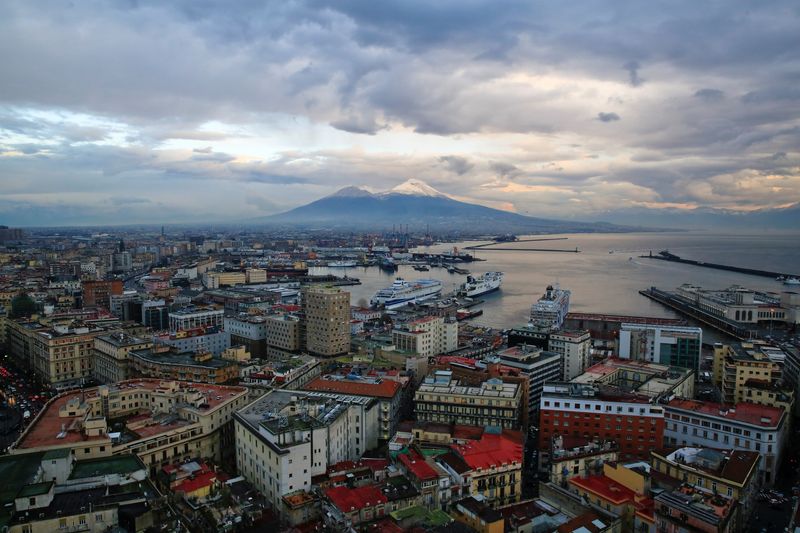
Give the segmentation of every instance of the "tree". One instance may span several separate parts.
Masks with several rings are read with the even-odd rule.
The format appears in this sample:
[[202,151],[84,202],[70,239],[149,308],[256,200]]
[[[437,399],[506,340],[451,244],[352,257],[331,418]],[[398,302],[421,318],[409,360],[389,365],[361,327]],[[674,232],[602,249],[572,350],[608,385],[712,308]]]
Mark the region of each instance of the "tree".
[[23,292],[14,297],[11,301],[11,310],[10,317],[12,318],[29,317],[38,311],[37,306],[35,302],[28,294]]

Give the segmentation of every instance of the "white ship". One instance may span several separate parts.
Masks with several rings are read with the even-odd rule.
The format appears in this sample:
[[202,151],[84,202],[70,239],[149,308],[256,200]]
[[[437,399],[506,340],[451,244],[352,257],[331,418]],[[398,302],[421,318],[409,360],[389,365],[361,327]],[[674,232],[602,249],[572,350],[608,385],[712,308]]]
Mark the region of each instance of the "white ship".
[[458,291],[459,295],[469,297],[473,297],[488,293],[500,288],[503,280],[503,272],[488,272],[479,277],[468,276],[466,282],[461,285]]
[[531,308],[531,323],[535,325],[557,329],[561,327],[569,310],[570,291],[561,289],[558,284],[548,286],[545,293]]
[[796,285],[800,285],[800,279],[791,277],[789,278],[788,278],[783,281],[784,285],[792,285],[792,286]]
[[336,268],[357,267],[357,261],[353,260],[340,260],[336,261],[329,262],[327,266],[331,268]]
[[411,303],[420,302],[434,297],[441,293],[442,289],[442,284],[439,280],[429,279],[422,279],[411,281],[406,281],[402,278],[396,278],[393,284],[389,287],[377,291],[369,303],[374,306],[383,306],[388,309],[393,309]]

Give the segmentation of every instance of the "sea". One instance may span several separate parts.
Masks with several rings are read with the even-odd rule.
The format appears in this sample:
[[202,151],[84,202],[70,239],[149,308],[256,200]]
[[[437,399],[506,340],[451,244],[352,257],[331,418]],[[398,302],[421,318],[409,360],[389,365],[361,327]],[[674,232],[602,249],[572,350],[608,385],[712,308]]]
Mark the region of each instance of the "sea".
[[[505,275],[501,290],[482,296],[483,315],[472,320],[476,324],[506,329],[527,323],[531,305],[542,295],[548,284],[557,284],[571,291],[570,311],[658,317],[676,317],[673,311],[641,295],[638,291],[652,286],[671,291],[682,284],[689,283],[712,289],[721,289],[736,285],[777,293],[783,290],[799,290],[785,286],[779,281],[768,278],[662,261],[640,257],[666,250],[683,258],[781,272],[800,274],[800,233],[744,234],[688,231],[676,232],[608,234],[576,234],[519,236],[519,239],[560,238],[548,241],[503,243],[496,246],[505,250],[493,250],[489,247],[476,250],[464,250],[469,246],[488,241],[471,241],[438,244],[414,249],[420,252],[440,253],[458,248],[484,260],[461,265],[476,276],[488,271],[502,271]],[[453,290],[466,280],[466,275],[450,274],[445,269],[433,268],[428,272],[417,272],[409,265],[401,265],[395,274],[385,272],[375,266],[344,269],[313,268],[310,273],[344,275],[360,278],[361,285],[347,287],[353,305],[366,305],[377,290],[390,285],[395,277],[407,279],[433,278],[443,282],[445,292]],[[525,248],[560,249],[574,252],[540,251],[525,251]]]

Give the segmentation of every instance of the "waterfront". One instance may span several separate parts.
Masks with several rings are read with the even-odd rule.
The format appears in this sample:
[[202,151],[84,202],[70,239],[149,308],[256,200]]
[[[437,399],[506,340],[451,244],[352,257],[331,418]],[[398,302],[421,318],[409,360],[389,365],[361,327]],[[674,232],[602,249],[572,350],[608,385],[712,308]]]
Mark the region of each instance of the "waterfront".
[[[652,286],[670,290],[684,283],[692,283],[710,288],[723,288],[735,284],[773,292],[790,289],[779,282],[767,278],[641,258],[637,256],[666,249],[687,258],[755,268],[791,271],[800,271],[800,234],[738,235],[703,232],[675,232],[670,233],[590,234],[567,234],[567,241],[553,241],[552,248],[579,247],[580,254],[478,250],[470,251],[485,261],[464,265],[474,274],[495,270],[504,271],[505,277],[501,291],[482,296],[484,314],[475,322],[496,327],[506,327],[526,323],[531,303],[539,298],[548,284],[557,282],[571,291],[571,311],[674,317],[673,311],[640,295],[637,291]],[[353,305],[368,302],[375,291],[390,284],[396,275],[411,280],[426,277],[442,280],[445,290],[451,290],[465,280],[466,276],[448,273],[445,269],[432,268],[430,272],[415,272],[411,266],[401,265],[395,274],[385,272],[375,267],[346,269],[346,275],[360,278],[362,285],[348,287]],[[452,249],[453,244],[440,244],[415,250],[438,253]],[[343,275],[342,269],[314,268],[311,272]],[[504,243],[503,247],[525,247],[525,243]],[[456,244],[461,249],[479,241],[467,241]]]

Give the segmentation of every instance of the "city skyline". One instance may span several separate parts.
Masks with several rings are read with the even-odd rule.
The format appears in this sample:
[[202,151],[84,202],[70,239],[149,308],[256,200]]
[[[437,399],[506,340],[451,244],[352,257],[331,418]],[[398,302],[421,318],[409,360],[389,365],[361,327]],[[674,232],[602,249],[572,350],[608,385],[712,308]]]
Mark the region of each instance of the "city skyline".
[[696,4],[580,3],[554,6],[476,1],[453,3],[344,3],[238,4],[235,9],[200,3],[103,2],[71,4],[10,3],[0,24],[0,42],[7,52],[0,61],[0,223],[14,226],[152,223],[240,222],[289,210],[352,184],[383,191],[414,177],[457,199],[527,215],[559,219],[622,222],[663,210],[744,211],[796,208],[800,199],[800,93],[796,90],[800,10],[793,2]]

